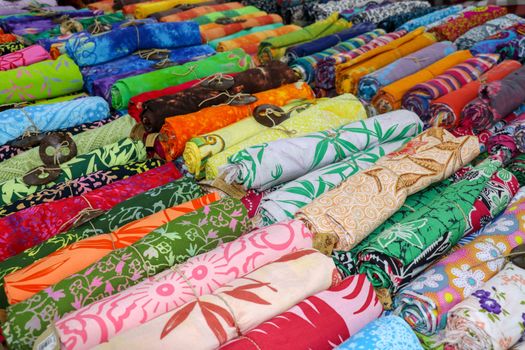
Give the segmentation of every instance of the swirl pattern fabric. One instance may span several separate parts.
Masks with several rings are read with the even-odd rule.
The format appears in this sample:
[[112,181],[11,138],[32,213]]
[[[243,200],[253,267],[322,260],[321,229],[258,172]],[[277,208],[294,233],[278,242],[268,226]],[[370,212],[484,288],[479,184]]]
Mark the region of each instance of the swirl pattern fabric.
[[431,5],[426,1],[404,1],[402,2],[398,2],[392,3],[386,6],[365,11],[356,15],[352,19],[353,23],[369,22],[378,23],[387,18],[388,17],[408,12],[422,8],[427,8]]
[[474,54],[483,53],[500,53],[502,59],[506,58],[513,59],[511,58],[517,59],[509,51],[507,54],[508,48],[511,48],[513,42],[518,41],[521,37],[525,36],[525,24],[517,24],[511,27],[501,30],[494,34],[485,38],[484,40],[479,41],[473,45],[470,49]]
[[401,30],[405,30],[409,32],[421,26],[427,26],[430,24],[445,18],[451,15],[456,14],[464,8],[460,5],[455,5],[448,7],[432,12],[418,18],[412,19],[403,24],[396,29],[397,31]]
[[440,8],[437,7],[420,7],[412,10],[391,16],[388,17],[377,23],[377,27],[383,29],[388,32],[394,31],[402,25],[407,22],[413,19],[417,19],[426,15],[434,12]]
[[0,57],[0,71],[3,71],[13,69],[24,66],[28,66],[35,63],[50,59],[49,53],[42,47],[38,45],[33,45],[13,53],[1,56]]

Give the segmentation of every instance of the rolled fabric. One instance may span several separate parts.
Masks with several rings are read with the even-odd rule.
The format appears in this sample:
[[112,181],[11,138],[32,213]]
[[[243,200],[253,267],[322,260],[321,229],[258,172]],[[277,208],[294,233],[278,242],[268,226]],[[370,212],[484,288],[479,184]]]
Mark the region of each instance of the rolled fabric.
[[359,13],[352,18],[353,23],[369,22],[378,23],[387,18],[391,16],[409,12],[422,8],[427,8],[431,5],[426,1],[403,1],[401,2],[397,2],[391,3],[383,7],[376,8]]
[[[268,14],[270,15],[265,15],[249,18],[242,22],[234,23],[223,25],[219,27],[212,27],[208,25],[200,26],[201,34],[204,42],[207,42],[222,38],[232,34],[238,33],[246,29],[272,24],[282,23],[283,21],[279,15],[275,14]],[[204,28],[209,26],[209,30]]]
[[434,12],[438,10],[443,7],[436,6],[438,7],[419,7],[409,11],[394,15],[388,17],[377,23],[377,27],[383,29],[388,32],[394,31],[402,25],[407,22],[413,19],[417,19],[426,15]]
[[186,4],[192,4],[206,1],[204,0],[164,0],[162,1],[156,1],[149,3],[140,3],[135,7],[134,12],[134,17],[139,19],[143,19],[156,12],[166,10],[171,8],[177,5]]
[[422,131],[423,125],[416,114],[405,111],[398,111],[367,119],[364,107],[357,101],[347,105],[347,112],[354,115],[363,115],[362,120],[336,128],[292,138],[279,140],[247,148],[229,157],[228,164],[221,169],[221,174],[227,183],[239,183],[246,189],[264,190],[280,184],[288,182],[315,170],[331,164],[339,162],[353,154],[383,143],[399,141]]
[[[112,143],[117,142],[125,138],[130,136],[132,130],[136,123],[129,115],[118,119],[99,128],[87,131],[71,137],[77,148],[77,155],[85,154]],[[2,162],[2,167],[0,167],[0,181],[3,182],[18,178],[24,177],[27,173],[40,166],[45,165],[39,153],[40,149],[35,147],[23,153]]]
[[[515,142],[516,146],[521,153],[523,153],[525,149],[525,123],[521,123],[516,126],[513,137]],[[525,104],[522,104],[523,110],[518,116],[517,119],[523,120],[524,117],[525,119]]]
[[206,179],[213,179],[217,177],[219,167],[227,163],[227,158],[236,153],[248,147],[284,138],[287,138],[317,131],[321,131],[331,127],[337,127],[367,117],[362,114],[355,115],[347,113],[347,106],[356,103],[355,97],[348,94],[344,94],[330,99],[320,100],[306,110],[303,111],[280,123],[277,127],[269,128],[240,142],[213,156],[206,163]]
[[239,72],[249,69],[252,63],[251,57],[245,53],[240,49],[236,49],[229,52],[220,53],[196,62],[189,62],[182,65],[175,66],[136,76],[123,79],[116,82],[111,89],[111,94],[112,106],[117,109],[121,109],[126,107],[131,97],[147,91],[157,90],[165,88],[169,86],[178,85],[192,80],[206,77],[218,72],[225,74]]
[[330,350],[346,339],[354,335],[367,324],[379,317],[382,308],[370,283],[364,275],[356,275],[345,279],[340,284],[306,299],[285,312],[259,325],[253,329],[219,348],[221,350],[288,350],[292,341],[294,349],[299,350],[307,349]]
[[404,56],[374,72],[366,75],[359,80],[358,89],[358,96],[367,101],[371,101],[381,88],[393,83],[409,75],[411,75],[442,59],[456,51],[456,46],[450,42],[445,41],[436,43]]
[[401,108],[402,98],[415,84],[423,83],[436,77],[444,73],[449,69],[463,62],[472,57],[472,56],[468,50],[458,51],[428,66],[413,74],[392,83],[380,89],[372,100],[372,104],[378,113],[384,113]]
[[23,49],[25,46],[23,43],[18,40],[12,42],[0,43],[0,57]]
[[456,127],[460,124],[461,112],[466,105],[471,101],[475,99],[478,94],[479,89],[483,83],[500,80],[509,74],[515,71],[522,66],[519,62],[511,60],[505,60],[482,75],[477,79],[470,82],[458,89],[444,95],[439,98],[432,101],[430,105],[429,112],[430,116],[429,125],[444,127],[448,129]]
[[[481,287],[504,267],[504,256],[510,253],[513,248],[525,241],[525,233],[522,229],[522,214],[525,209],[525,200],[521,199],[513,203],[494,221],[485,226],[473,241],[461,247],[457,247],[455,251],[440,260],[430,268],[411,282],[397,294],[394,300],[395,311],[402,317],[418,332],[428,335],[434,334],[445,327],[448,313],[452,308]],[[492,260],[498,257],[503,257],[500,259]]]
[[[131,330],[195,299],[196,295],[184,292],[188,287],[188,281],[199,297],[213,292],[218,288],[296,250],[312,248],[311,234],[301,222],[292,220],[248,233],[231,242],[222,244],[209,252],[193,257],[175,269],[169,269],[126,290],[101,300],[69,314],[54,324],[60,338],[60,342],[65,349],[87,349],[104,342],[126,331]],[[121,316],[119,322],[115,323],[111,315],[115,307],[127,308],[133,305],[141,310]],[[198,279],[190,277],[196,274],[200,275]],[[189,275],[190,279],[180,278]],[[233,256],[228,253],[237,252]]]
[[308,99],[313,97],[313,93],[310,87],[305,83],[296,83],[282,86],[278,88],[254,94],[258,101],[245,105],[237,106],[227,105],[208,107],[197,112],[179,116],[167,118],[160,132],[165,137],[160,141],[168,159],[175,159],[183,153],[186,142],[193,137],[222,128],[252,115],[254,109],[258,106],[264,104],[273,104],[278,106],[282,106],[293,100],[300,99]]
[[507,164],[509,161],[520,153],[514,137],[517,128],[525,124],[525,114],[518,116],[502,128],[497,130],[491,135],[486,144],[488,153],[492,156],[501,159],[504,164]]
[[354,59],[359,56],[364,54],[378,47],[387,45],[389,43],[407,34],[405,30],[382,35],[359,47],[348,52],[345,52],[328,57],[325,58],[318,62],[318,67],[316,71],[316,81],[315,85],[320,88],[327,89],[327,90],[335,88],[336,80],[336,67]]
[[5,308],[8,304],[3,285],[4,277],[9,274],[28,266],[49,255],[74,243],[90,237],[114,231],[129,223],[151,215],[168,208],[202,196],[203,192],[197,184],[188,178],[182,178],[142,193],[128,199],[116,205],[111,209],[87,223],[63,233],[57,235],[0,263],[1,268],[0,273],[0,308]]
[[17,37],[12,34],[0,34],[0,43],[7,43],[17,41]]
[[390,350],[423,350],[417,336],[407,323],[401,317],[391,315],[378,318],[378,319],[369,323],[359,332],[336,348],[338,350],[381,350],[387,348]]
[[172,22],[187,21],[192,19],[209,13],[228,10],[239,9],[245,6],[238,2],[229,2],[231,3],[218,4],[199,6],[167,16],[163,16],[160,20],[160,22]]
[[115,250],[127,247],[134,243],[159,227],[181,216],[210,204],[220,199],[218,193],[212,193],[200,198],[169,208],[128,224],[110,233],[91,237],[72,244],[47,256],[32,264],[18,271],[12,273],[4,277],[4,286],[9,304],[18,303],[76,273],[84,269]]
[[[217,289],[211,294],[201,296],[196,301],[192,301],[170,312],[164,314],[134,329],[120,334],[105,344],[101,344],[100,349],[116,349],[131,344],[145,344],[138,349],[146,349],[146,343],[137,343],[138,335],[147,341],[150,348],[157,349],[165,348],[166,344],[177,344],[182,347],[190,347],[194,349],[214,349],[244,333],[258,324],[278,315],[305,298],[320,292],[340,282],[332,262],[320,253],[312,249],[307,249],[288,254]],[[208,310],[216,310],[219,317],[216,328],[206,321],[209,317]],[[179,322],[174,322],[183,314],[188,315]],[[299,283],[302,288],[296,288]],[[228,321],[223,324],[220,320]]]
[[176,5],[176,6],[166,10],[156,12],[149,15],[148,18],[155,19],[159,22],[161,22],[161,18],[186,11],[190,9],[193,9],[198,7],[209,6],[220,4],[220,1],[206,0],[208,1],[204,1],[197,3],[180,5]]
[[[322,195],[296,213],[296,217],[304,221],[314,234],[319,234],[323,237],[330,235],[337,236],[336,250],[348,250],[352,248],[401,207],[409,195],[421,190],[438,181],[451,175],[479,154],[479,144],[475,137],[456,138],[444,129],[432,127],[414,138],[398,151],[385,156],[376,162],[374,166],[347,179],[337,188]],[[447,144],[446,150],[440,145]]]
[[521,103],[525,102],[525,67],[523,67],[509,74],[501,80],[480,85],[478,97],[465,106],[462,112],[462,125],[471,125],[474,131],[480,131],[500,120],[517,108]]
[[7,104],[55,97],[64,95],[78,91],[82,89],[83,80],[78,66],[66,55],[62,55],[57,60],[48,60],[36,63],[26,67],[21,67],[5,71],[0,71],[0,81],[4,82],[0,92],[0,104]]
[[[7,321],[3,327],[3,334],[10,346],[22,349],[30,349],[36,339],[56,318],[106,297],[137,284],[148,277],[155,275],[177,263],[182,263],[192,256],[211,250],[221,243],[234,240],[248,229],[248,220],[245,209],[239,201],[231,198],[226,198],[182,216],[160,227],[130,246],[122,249],[115,250],[89,267],[36,294],[24,301],[9,307]],[[25,336],[18,333],[28,325],[34,324],[37,319],[41,327],[30,327],[23,331]],[[49,313],[42,310],[54,310]],[[76,285],[80,288],[69,288]]]
[[525,311],[525,306],[522,302],[523,295],[525,288],[522,282],[525,278],[525,270],[509,261],[505,267],[487,282],[475,291],[467,298],[450,310],[444,335],[444,343],[454,349],[508,349],[519,341],[523,332],[523,315]]
[[50,59],[49,53],[42,47],[38,45],[34,45],[27,47],[13,53],[0,56],[0,71],[3,71],[13,69],[24,66],[28,66],[42,61]]
[[69,161],[59,165],[61,172],[57,179],[44,185],[26,185],[21,177],[13,179],[0,183],[0,205],[8,205],[27,196],[61,182],[67,181],[100,170],[107,169],[112,166],[121,165],[134,161],[144,161],[146,158],[146,152],[144,144],[140,141],[135,141],[127,138],[120,141],[75,157]]
[[427,14],[418,18],[411,19],[397,28],[396,30],[402,30],[411,31],[421,26],[428,26],[428,25],[445,18],[451,15],[459,13],[463,8],[461,5],[454,5]]
[[301,29],[301,27],[294,25],[288,25],[284,26],[280,23],[276,23],[260,27],[256,27],[242,31],[232,35],[231,37],[236,37],[231,39],[229,37],[217,39],[210,44],[215,45],[218,52],[223,52],[231,50],[235,48],[242,48],[247,53],[251,55],[256,53],[259,43],[266,38],[279,36],[288,34]]
[[266,62],[274,59],[277,60],[284,56],[287,47],[299,44],[323,37],[339,32],[349,27],[349,23],[343,19],[339,19],[338,13],[334,13],[328,18],[305,27],[301,30],[279,37],[272,38],[262,41],[259,47],[258,56],[261,62]]
[[229,18],[256,13],[261,11],[259,9],[253,6],[246,6],[240,8],[214,12],[208,13],[194,18],[191,20],[201,25],[208,24],[216,21],[217,19],[225,17]]
[[350,9],[357,7],[362,7],[375,1],[369,0],[333,0],[322,3],[311,3],[311,12],[317,21],[329,17],[332,13],[337,12],[344,12]]
[[[181,115],[198,112],[201,109],[212,106],[227,103],[230,98],[224,91],[214,90],[206,86],[205,87],[195,84],[195,85],[177,93],[164,96],[144,102],[142,107],[143,111],[140,118],[147,132],[158,132],[164,124],[166,118]],[[283,85],[295,83],[298,79],[292,70],[284,63],[276,61],[269,64],[246,70],[233,76],[233,85],[227,91],[231,96],[240,93],[251,94],[277,88]],[[218,79],[224,79],[229,77],[218,77]],[[309,95],[304,98],[312,98]]]
[[503,54],[504,48],[511,44],[515,40],[516,40],[525,35],[525,24],[519,23],[507,28],[499,31],[494,34],[487,37],[473,44],[473,45],[470,49],[474,54],[485,53],[500,53],[503,59],[506,58],[513,58]]
[[413,111],[419,115],[427,125],[430,120],[429,109],[431,101],[458,89],[470,82],[478,79],[481,75],[495,66],[499,58],[499,54],[482,54],[467,60],[464,62],[449,69],[442,74],[424,83],[416,84],[403,96],[402,103],[403,108]]
[[454,41],[469,30],[483,24],[488,21],[507,14],[507,10],[503,7],[489,5],[485,7],[477,7],[469,11],[463,11],[458,16],[451,20],[435,27],[430,29],[430,32],[435,33],[440,40],[445,40]]

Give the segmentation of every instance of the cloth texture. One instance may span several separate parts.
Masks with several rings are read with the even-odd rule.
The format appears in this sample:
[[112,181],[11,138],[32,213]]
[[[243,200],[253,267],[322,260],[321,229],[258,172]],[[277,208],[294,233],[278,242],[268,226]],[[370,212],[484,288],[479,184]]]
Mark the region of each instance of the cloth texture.
[[49,53],[42,47],[38,45],[32,45],[13,53],[0,56],[0,71],[3,71],[13,69],[24,66],[29,66],[32,64],[51,59],[50,58]]

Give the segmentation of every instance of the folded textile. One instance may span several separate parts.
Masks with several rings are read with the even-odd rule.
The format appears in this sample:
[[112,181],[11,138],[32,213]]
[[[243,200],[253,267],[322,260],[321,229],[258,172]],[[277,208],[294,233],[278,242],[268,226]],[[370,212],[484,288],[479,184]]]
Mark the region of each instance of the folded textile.
[[523,315],[525,311],[525,304],[523,300],[525,289],[523,282],[525,278],[525,270],[509,262],[506,266],[486,283],[473,292],[470,296],[457,305],[449,312],[446,329],[444,333],[444,341],[455,349],[488,349],[492,348],[499,349],[507,349],[519,341],[523,332]]
[[275,127],[269,128],[238,143],[215,155],[208,159],[206,163],[206,179],[216,179],[219,167],[227,163],[227,158],[240,151],[248,147],[284,138],[302,135],[308,133],[341,126],[350,122],[366,118],[366,116],[362,114],[355,115],[347,113],[346,109],[348,105],[354,105],[355,101],[355,97],[348,94],[344,94],[334,98],[317,101],[314,105],[284,121]]
[[146,158],[146,152],[144,144],[140,141],[135,141],[127,138],[117,142],[103,147],[82,155],[78,155],[69,161],[60,165],[60,174],[57,179],[44,185],[28,185],[24,182],[22,177],[13,179],[0,183],[0,205],[8,205],[27,196],[61,182],[67,181],[100,170],[107,169],[113,166],[120,165],[135,161],[144,161]]
[[384,349],[395,350],[424,350],[416,335],[410,327],[402,318],[393,315],[381,317],[365,326],[361,331],[356,334],[335,349],[340,350],[380,350]]
[[66,42],[66,51],[80,67],[89,66],[107,62],[129,55],[135,51],[149,49],[173,49],[186,46],[201,45],[201,40],[198,25],[191,22],[184,22],[182,23],[160,23],[146,24],[139,26],[132,26],[118,28],[106,33],[95,35],[91,35],[83,33],[74,36]]
[[464,8],[460,5],[454,5],[432,12],[420,17],[412,19],[401,25],[395,30],[402,30],[411,31],[421,26],[427,26],[430,24],[440,20],[444,18],[457,13],[461,11]]
[[50,59],[49,53],[42,47],[38,45],[33,45],[15,52],[1,56],[0,57],[0,71],[3,71],[17,68],[23,66],[27,66],[46,60]]
[[229,10],[242,8],[244,6],[238,2],[229,2],[231,3],[218,4],[199,6],[189,9],[185,11],[178,12],[174,14],[162,17],[159,22],[170,22],[187,21],[199,16],[214,12]]
[[222,38],[232,34],[238,33],[244,30],[260,26],[271,24],[282,23],[283,21],[279,15],[275,14],[270,14],[249,18],[240,22],[223,25],[219,27],[212,27],[208,25],[200,26],[201,34],[204,42],[207,42]]
[[[381,88],[393,83],[407,76],[415,73],[456,51],[455,45],[450,42],[442,41],[428,46],[398,59],[384,67],[372,73],[366,75],[359,80],[358,89],[358,96],[367,101],[371,101]],[[385,54],[390,55],[390,52]]]
[[252,6],[247,6],[239,8],[221,11],[212,12],[191,19],[200,25],[208,24],[216,21],[217,19],[226,17],[229,18],[260,12],[259,8]]
[[176,6],[166,10],[160,11],[153,13],[148,16],[149,18],[153,18],[160,22],[162,18],[175,14],[199,7],[216,5],[221,3],[221,1],[208,0],[210,1],[204,1],[197,3],[176,5]]
[[[196,85],[174,94],[167,95],[146,101],[142,104],[143,111],[140,118],[147,132],[158,132],[164,123],[166,118],[181,115],[198,112],[201,109],[215,105],[227,103],[230,98],[224,91],[211,89],[211,87]],[[246,70],[233,76],[233,85],[227,91],[231,96],[239,93],[250,94],[257,93],[276,88],[280,86],[296,82],[298,79],[290,68],[284,63],[275,61],[268,64]],[[216,79],[227,79],[224,76]]]
[[[36,339],[53,321],[69,312],[79,309],[105,297],[112,295],[139,282],[191,257],[210,250],[222,243],[234,240],[248,229],[248,220],[245,208],[237,199],[225,198],[176,219],[160,227],[130,246],[122,249],[115,250],[89,267],[36,294],[24,301],[9,307],[7,311],[7,320],[3,327],[3,334],[10,346],[19,349],[30,349]],[[30,327],[37,319],[41,327]],[[324,271],[326,266],[319,265]],[[330,280],[333,273],[329,272]]]
[[162,1],[156,1],[149,3],[138,3],[134,10],[134,17],[139,19],[143,19],[156,12],[166,10],[171,8],[177,5],[186,4],[190,4],[203,2],[206,0],[166,0]]
[[226,38],[220,39],[216,39],[217,44],[216,48],[218,52],[223,52],[231,50],[235,48],[242,48],[247,53],[251,55],[256,54],[260,42],[268,38],[277,37],[301,30],[301,27],[294,25],[288,25],[284,26],[280,23],[272,24],[261,27],[254,27],[232,35],[239,37],[232,39]]
[[523,103],[525,100],[525,67],[523,67],[509,74],[500,80],[482,84],[479,89],[478,97],[463,108],[461,121],[463,125],[471,125],[475,132],[485,129],[496,122],[502,119]]
[[[187,281],[199,297],[213,292],[218,288],[296,250],[311,248],[312,244],[310,233],[300,221],[287,221],[262,229],[252,231],[231,242],[222,244],[209,252],[189,259],[175,269],[169,269],[126,290],[107,298],[101,300],[67,315],[54,324],[64,349],[87,349],[104,342],[121,333],[139,326],[163,314],[194,300],[196,296],[185,291],[188,287]],[[122,315],[117,323],[111,315],[115,307],[122,308],[133,307],[141,309],[132,314]],[[375,310],[374,306],[369,306],[369,310]],[[180,276],[187,276],[192,279],[186,279]],[[200,278],[191,278],[197,274]],[[236,252],[233,256],[228,252]]]
[[404,111],[398,111],[367,119],[365,110],[359,101],[350,99],[346,107],[348,113],[354,115],[363,115],[362,120],[339,127],[297,137],[279,140],[247,148],[229,157],[227,165],[220,169],[227,183],[239,183],[246,189],[253,189],[264,190],[280,184],[288,182],[315,170],[331,164],[339,162],[357,152],[365,150],[383,143],[398,141],[413,135],[422,130],[423,125],[416,114]]
[[448,93],[432,101],[429,109],[430,119],[428,123],[429,125],[445,127],[447,129],[456,127],[460,124],[461,114],[462,110],[468,103],[476,98],[479,90],[483,83],[491,82],[500,80],[509,74],[521,68],[521,63],[511,60],[505,60],[482,75],[477,79],[470,82],[458,89]]
[[492,260],[507,255],[516,246],[525,239],[525,233],[521,228],[522,213],[525,209],[525,200],[521,199],[511,204],[502,215],[482,229],[480,234],[474,240],[441,259],[429,269],[415,279],[398,293],[394,300],[394,305],[398,314],[402,317],[417,331],[428,336],[445,327],[448,312],[453,307],[469,296],[500,271],[504,266],[504,258]]
[[432,13],[440,9],[439,7],[419,7],[414,9],[391,16],[388,17],[377,23],[377,27],[383,29],[388,32],[394,31],[410,20],[419,18]]
[[259,325],[255,328],[226,344],[221,346],[220,350],[281,350],[288,349],[292,340],[295,350],[307,349],[330,350],[344,340],[352,336],[380,315],[382,308],[371,285],[364,275],[356,275],[345,279],[338,285],[308,298],[281,314]]
[[497,62],[499,58],[499,54],[481,54],[449,69],[442,74],[426,82],[414,85],[403,97],[402,102],[402,107],[409,110],[413,111],[419,115],[425,123],[429,123],[430,119],[429,109],[431,101],[458,89],[470,82],[478,79],[484,73],[492,68]]
[[[168,344],[177,344],[182,347],[196,349],[214,349],[232,339],[238,337],[258,324],[278,315],[291,307],[295,304],[340,282],[334,274],[335,270],[332,262],[320,253],[312,249],[307,249],[288,254],[260,268],[232,281],[210,294],[202,296],[170,312],[164,314],[134,329],[123,333],[112,339],[106,345],[101,345],[101,349],[117,349],[127,345],[138,344],[139,349],[163,349]],[[216,323],[209,323],[211,309],[220,316]],[[139,337],[147,342],[138,342]],[[180,320],[181,315],[187,316]],[[302,288],[296,288],[300,284]]]
[[313,2],[310,10],[317,21],[324,19],[336,11],[340,13],[350,9],[355,8],[362,7],[375,2],[375,0],[331,0],[333,1],[319,2]]
[[177,158],[183,153],[186,142],[193,137],[220,129],[252,115],[254,109],[258,106],[264,104],[270,104],[282,106],[293,100],[302,99],[308,99],[313,97],[313,93],[310,87],[305,83],[287,84],[272,90],[260,92],[253,95],[258,99],[255,102],[239,106],[224,104],[226,105],[208,107],[199,111],[181,116],[167,118],[160,132],[163,137],[161,143],[166,155],[169,160]]
[[194,62],[189,62],[182,65],[175,66],[136,76],[123,79],[116,82],[111,89],[111,94],[112,106],[117,109],[121,109],[126,107],[131,97],[144,92],[166,88],[166,87],[181,84],[191,80],[203,78],[219,72],[224,74],[240,72],[250,68],[252,61],[251,57],[246,54],[240,49],[235,49],[229,52],[219,53],[213,56]]
[[55,60],[48,60],[36,63],[26,67],[20,67],[5,71],[0,71],[0,79],[3,83],[0,92],[0,104],[14,103],[55,97],[64,95],[81,90],[83,82],[79,68],[67,55],[63,55]]
[[0,43],[0,57],[17,51],[22,50],[25,46],[23,43],[17,40],[12,42]]
[[498,157],[505,164],[506,164],[520,153],[515,136],[517,129],[525,125],[525,114],[521,114],[514,119],[509,121],[506,125],[494,132],[488,139],[486,143],[487,151],[492,157]]
[[378,8],[365,11],[353,16],[352,21],[354,23],[369,22],[378,23],[387,18],[391,16],[409,12],[412,11],[423,8],[427,8],[431,5],[426,1],[402,1],[400,2],[394,2],[390,4],[383,7]]
[[507,10],[502,7],[489,5],[485,7],[476,7],[469,11],[463,11],[457,16],[451,20],[435,27],[430,29],[430,32],[435,33],[440,40],[445,40],[454,41],[469,30],[483,24],[488,21],[507,14]]
[[[320,196],[297,213],[296,217],[306,222],[314,234],[337,235],[336,250],[349,250],[358,243],[402,206],[408,196],[427,187],[433,183],[449,176],[479,154],[479,144],[475,137],[456,138],[444,129],[438,128],[431,128],[414,138],[401,149],[382,158],[372,167],[345,180],[339,187]],[[446,150],[442,145],[447,144]]]
[[[516,126],[513,137],[516,145],[516,146],[521,153],[524,153],[525,147],[525,123],[520,123]],[[521,109],[518,113],[517,117],[521,122],[525,117],[525,104],[523,104],[517,109]]]

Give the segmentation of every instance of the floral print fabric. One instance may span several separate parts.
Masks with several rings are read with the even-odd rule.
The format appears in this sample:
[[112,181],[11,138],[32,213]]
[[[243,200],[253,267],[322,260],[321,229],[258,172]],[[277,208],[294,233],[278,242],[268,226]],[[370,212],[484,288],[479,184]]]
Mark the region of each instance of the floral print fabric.
[[28,66],[35,63],[50,59],[49,53],[42,47],[38,45],[33,45],[13,53],[1,56],[0,57],[0,71],[8,70],[23,66]]

